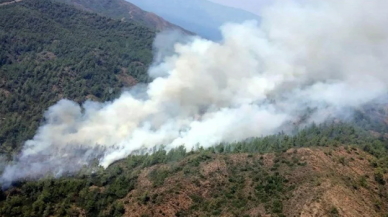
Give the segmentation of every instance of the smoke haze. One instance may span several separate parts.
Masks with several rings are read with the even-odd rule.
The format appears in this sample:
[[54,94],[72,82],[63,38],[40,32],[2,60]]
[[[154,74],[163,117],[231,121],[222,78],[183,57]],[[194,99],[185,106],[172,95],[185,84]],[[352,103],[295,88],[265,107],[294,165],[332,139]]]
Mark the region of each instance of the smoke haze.
[[112,163],[127,156],[140,149],[149,149],[163,145],[168,149],[184,145],[188,151],[198,146],[208,147],[223,142],[232,142],[254,137],[272,134],[284,130],[309,110],[310,114],[305,123],[322,122],[331,117],[343,117],[345,111],[358,107],[386,93],[388,89],[388,12],[388,0],[341,0],[311,1],[295,2],[289,1],[277,2],[263,12],[263,19],[260,26],[255,22],[247,22],[240,24],[227,24],[222,27],[223,41],[218,43],[195,37],[185,38],[177,33],[163,33],[155,39],[155,61],[148,73],[155,79],[147,86],[124,92],[119,98],[111,102],[101,103],[87,101],[81,106],[69,100],[61,100],[45,112],[45,122],[39,129],[33,139],[26,142],[21,153],[12,164],[7,166],[1,178],[3,183],[18,179],[40,177],[48,173],[58,176],[76,171],[97,158],[100,165],[106,168]]

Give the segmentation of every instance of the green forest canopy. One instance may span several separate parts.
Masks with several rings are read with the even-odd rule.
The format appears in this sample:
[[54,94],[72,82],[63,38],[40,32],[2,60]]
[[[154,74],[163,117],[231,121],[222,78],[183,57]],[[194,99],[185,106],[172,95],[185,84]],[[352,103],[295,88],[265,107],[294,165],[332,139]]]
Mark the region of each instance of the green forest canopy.
[[0,7],[0,135],[0,152],[7,153],[19,150],[23,142],[33,136],[42,119],[42,115],[47,108],[62,98],[66,98],[81,102],[87,99],[91,99],[105,101],[113,98],[125,87],[131,86],[137,82],[146,82],[148,78],[146,71],[152,60],[152,43],[156,32],[145,27],[129,22],[123,22],[76,9],[71,6],[46,0],[29,0]]

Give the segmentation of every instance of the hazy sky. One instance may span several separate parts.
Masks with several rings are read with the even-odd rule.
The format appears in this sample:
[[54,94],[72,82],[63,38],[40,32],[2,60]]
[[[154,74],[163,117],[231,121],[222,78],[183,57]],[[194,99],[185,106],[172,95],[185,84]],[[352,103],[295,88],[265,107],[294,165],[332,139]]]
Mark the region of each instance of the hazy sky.
[[210,0],[210,1],[228,6],[242,9],[256,14],[260,14],[260,9],[264,6],[268,4],[272,1],[270,0]]

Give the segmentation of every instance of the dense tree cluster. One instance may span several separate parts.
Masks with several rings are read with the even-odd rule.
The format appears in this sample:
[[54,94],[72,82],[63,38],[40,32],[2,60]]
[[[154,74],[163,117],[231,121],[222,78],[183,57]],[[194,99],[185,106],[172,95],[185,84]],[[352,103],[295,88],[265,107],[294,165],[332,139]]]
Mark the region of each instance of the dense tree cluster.
[[132,85],[136,82],[146,82],[148,78],[146,70],[152,59],[152,43],[155,32],[145,27],[129,22],[123,22],[79,10],[67,5],[46,0],[30,0],[0,7],[0,142],[1,152],[9,153],[20,148],[23,141],[32,137],[40,123],[44,111],[50,106],[62,98],[66,98],[81,102],[87,99],[102,100],[108,100],[114,98],[120,92],[121,88]]
[[[161,163],[174,162],[180,160],[189,155],[182,146],[168,153],[164,150],[160,150],[151,155],[132,156],[121,162],[111,166],[106,170],[100,168],[93,174],[82,172],[74,176],[59,179],[47,178],[38,181],[28,182],[23,181],[12,184],[15,185],[6,199],[4,192],[0,192],[0,215],[5,216],[50,216],[54,214],[61,216],[78,216],[79,210],[73,207],[79,207],[86,211],[87,216],[120,216],[124,213],[123,206],[117,200],[127,195],[136,185],[140,169]],[[156,176],[155,179],[160,179]]]

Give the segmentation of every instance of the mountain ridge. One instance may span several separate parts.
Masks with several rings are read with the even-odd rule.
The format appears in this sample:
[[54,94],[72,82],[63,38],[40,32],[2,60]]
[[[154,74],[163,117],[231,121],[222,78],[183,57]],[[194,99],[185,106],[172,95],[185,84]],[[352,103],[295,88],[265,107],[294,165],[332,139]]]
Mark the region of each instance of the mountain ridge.
[[73,5],[77,8],[92,12],[98,13],[98,14],[125,21],[137,22],[146,26],[150,28],[155,29],[159,31],[171,29],[175,29],[180,30],[184,32],[189,33],[188,31],[180,27],[169,22],[153,13],[145,11],[133,4],[124,0],[56,0],[62,2]]

